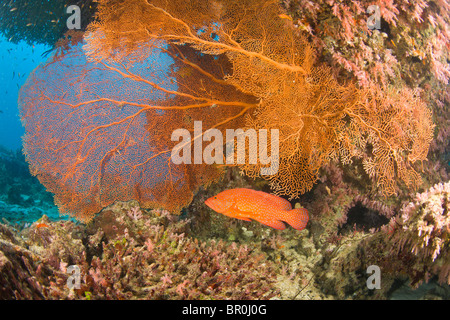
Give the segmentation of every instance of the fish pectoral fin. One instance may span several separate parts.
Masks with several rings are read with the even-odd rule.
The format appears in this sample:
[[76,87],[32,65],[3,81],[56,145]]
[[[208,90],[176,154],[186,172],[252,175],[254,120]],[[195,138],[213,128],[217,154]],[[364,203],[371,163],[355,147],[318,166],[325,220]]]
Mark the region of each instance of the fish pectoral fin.
[[252,220],[248,217],[251,216],[251,213],[249,212],[239,210],[235,203],[229,210],[228,209],[227,215],[234,218],[246,221],[250,221]]

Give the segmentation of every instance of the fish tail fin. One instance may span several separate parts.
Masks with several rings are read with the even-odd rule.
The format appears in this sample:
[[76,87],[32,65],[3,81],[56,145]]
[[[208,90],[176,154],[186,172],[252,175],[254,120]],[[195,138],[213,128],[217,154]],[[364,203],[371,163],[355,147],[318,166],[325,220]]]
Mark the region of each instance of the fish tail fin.
[[297,208],[287,211],[285,211],[283,215],[281,220],[283,220],[294,228],[298,230],[303,230],[306,226],[309,220],[309,218],[308,211],[304,208]]

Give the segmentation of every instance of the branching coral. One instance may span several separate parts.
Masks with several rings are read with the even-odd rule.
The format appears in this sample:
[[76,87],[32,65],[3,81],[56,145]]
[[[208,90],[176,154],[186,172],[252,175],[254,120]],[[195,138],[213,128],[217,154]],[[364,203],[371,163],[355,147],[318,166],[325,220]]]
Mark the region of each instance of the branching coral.
[[439,254],[449,246],[450,242],[450,182],[442,184],[442,183],[436,185],[425,192],[417,195],[415,201],[408,204],[402,211],[401,219],[402,217],[403,228],[412,247],[412,252],[425,258],[430,258],[435,261]]
[[[136,205],[118,203],[96,218],[87,226],[78,226],[69,221],[61,222],[50,222],[44,218],[45,226],[36,223],[19,235],[0,224],[0,268],[2,272],[0,294],[1,299],[220,299],[268,299],[278,294],[275,284],[277,266],[272,262],[267,260],[264,254],[254,247],[221,241],[203,242],[185,235],[186,221],[171,222],[168,227],[164,227],[167,213],[161,215],[158,211],[144,214],[138,221],[128,214]],[[68,287],[67,282],[71,274],[67,268],[71,265],[76,265],[80,272],[80,287],[72,290]]]
[[[100,297],[111,298],[128,298],[132,296],[132,291],[138,297],[145,297],[155,299],[227,299],[270,298],[275,291],[271,286],[275,278],[263,256],[257,256],[246,246],[229,245],[223,242],[199,243],[180,234],[175,234],[160,228],[150,228],[152,232],[151,236],[147,239],[144,246],[138,245],[125,236],[122,240],[116,240],[104,247],[103,258],[94,258],[86,280],[91,285],[85,288]],[[260,276],[246,271],[258,269]],[[122,277],[125,272],[127,277]]]
[[[431,276],[435,274],[439,276],[439,281],[445,283],[450,284],[450,258],[448,250],[450,242],[450,182],[437,184],[425,192],[417,195],[414,200],[408,204],[402,209],[401,216],[392,218],[389,224],[383,228],[390,236],[389,242],[392,247],[394,252],[400,257],[408,257],[408,254],[412,254],[415,258],[407,264],[406,273],[416,276],[418,274],[428,280]],[[419,278],[415,282],[424,280]]]

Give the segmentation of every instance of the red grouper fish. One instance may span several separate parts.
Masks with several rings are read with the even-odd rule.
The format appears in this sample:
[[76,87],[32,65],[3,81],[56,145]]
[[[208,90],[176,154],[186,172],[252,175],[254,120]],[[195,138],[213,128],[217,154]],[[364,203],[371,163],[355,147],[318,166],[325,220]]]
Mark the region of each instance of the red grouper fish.
[[280,197],[260,191],[243,188],[239,188],[224,191],[206,200],[205,204],[215,211],[224,215],[235,218],[247,221],[255,220],[261,223],[282,231],[286,226],[283,222],[287,223],[297,230],[301,230],[305,228],[309,219],[308,212],[305,208],[292,209],[290,202]]

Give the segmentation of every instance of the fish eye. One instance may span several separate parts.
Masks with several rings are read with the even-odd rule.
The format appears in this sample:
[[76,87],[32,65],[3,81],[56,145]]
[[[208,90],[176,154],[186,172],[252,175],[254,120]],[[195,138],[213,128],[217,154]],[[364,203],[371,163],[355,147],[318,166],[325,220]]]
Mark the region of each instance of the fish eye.
[[217,199],[216,195],[214,198],[215,199]]

